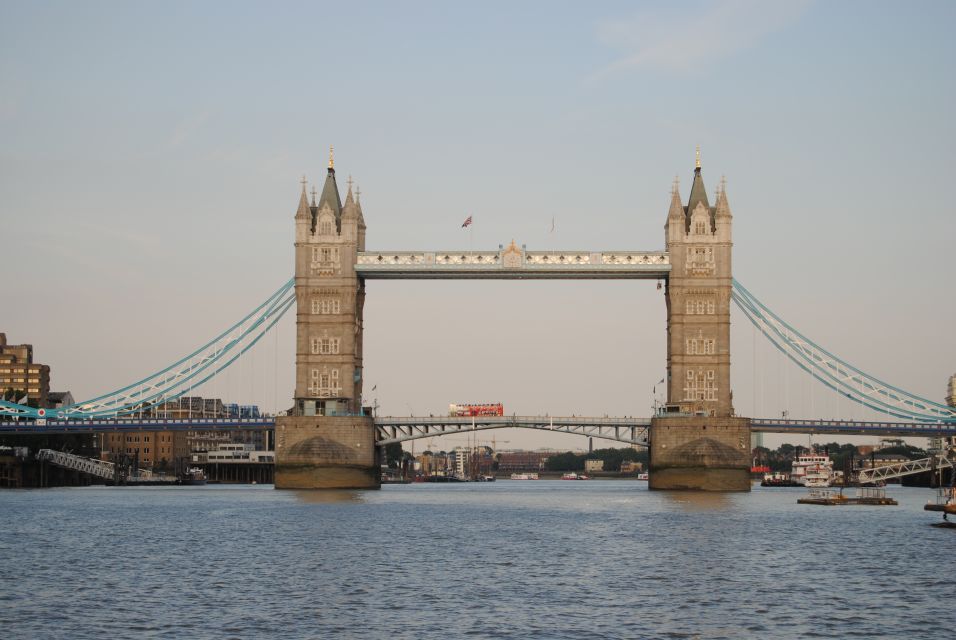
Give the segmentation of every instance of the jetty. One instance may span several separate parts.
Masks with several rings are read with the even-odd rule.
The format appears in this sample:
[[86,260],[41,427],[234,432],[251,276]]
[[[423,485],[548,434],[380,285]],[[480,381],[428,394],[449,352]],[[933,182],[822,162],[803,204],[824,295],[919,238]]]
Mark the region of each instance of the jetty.
[[897,500],[885,496],[885,489],[874,487],[862,487],[857,490],[857,495],[853,497],[845,496],[841,490],[837,492],[830,489],[811,489],[808,496],[797,500],[798,504],[810,504],[831,506],[836,505],[898,505]]

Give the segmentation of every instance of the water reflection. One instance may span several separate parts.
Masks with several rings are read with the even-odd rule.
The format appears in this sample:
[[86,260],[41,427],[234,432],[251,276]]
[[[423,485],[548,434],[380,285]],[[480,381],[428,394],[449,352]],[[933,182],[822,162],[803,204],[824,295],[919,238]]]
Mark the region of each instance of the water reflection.
[[730,508],[732,504],[729,494],[720,492],[688,491],[661,491],[660,494],[664,499],[665,504],[683,512],[723,511]]
[[364,503],[365,501],[365,491],[337,490],[318,490],[294,490],[293,492],[299,502],[310,504]]

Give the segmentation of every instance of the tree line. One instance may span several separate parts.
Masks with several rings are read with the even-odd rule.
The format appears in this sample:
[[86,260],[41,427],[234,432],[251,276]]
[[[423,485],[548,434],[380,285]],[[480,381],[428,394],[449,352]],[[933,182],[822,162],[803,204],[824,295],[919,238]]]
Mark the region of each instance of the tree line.
[[566,452],[549,456],[545,464],[545,468],[550,471],[584,471],[585,460],[596,459],[605,461],[603,471],[612,472],[619,472],[623,461],[641,462],[646,466],[648,462],[647,450],[636,450],[632,448],[608,448],[595,450],[589,453],[582,453]]

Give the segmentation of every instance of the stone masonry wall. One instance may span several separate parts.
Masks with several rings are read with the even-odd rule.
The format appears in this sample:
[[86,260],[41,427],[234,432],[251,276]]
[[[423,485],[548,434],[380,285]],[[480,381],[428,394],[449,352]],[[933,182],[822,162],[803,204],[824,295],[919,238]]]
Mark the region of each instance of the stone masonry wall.
[[375,427],[372,417],[349,416],[335,417],[311,416],[289,416],[276,419],[276,460],[275,485],[277,489],[379,488],[380,484],[379,460],[375,444]]
[[682,417],[653,418],[650,430],[650,444],[649,485],[651,489],[685,489],[711,491],[749,491],[751,486],[750,475],[750,420],[746,418]]

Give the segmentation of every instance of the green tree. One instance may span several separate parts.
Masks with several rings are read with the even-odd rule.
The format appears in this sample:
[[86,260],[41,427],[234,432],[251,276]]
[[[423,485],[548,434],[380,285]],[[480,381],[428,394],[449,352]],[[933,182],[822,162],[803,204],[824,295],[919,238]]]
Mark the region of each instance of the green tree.
[[549,456],[545,464],[546,469],[552,471],[576,471],[583,470],[584,466],[584,455],[578,455],[571,452],[563,453]]
[[404,452],[401,443],[393,443],[385,445],[385,451],[386,465],[390,468],[399,468],[403,457]]

